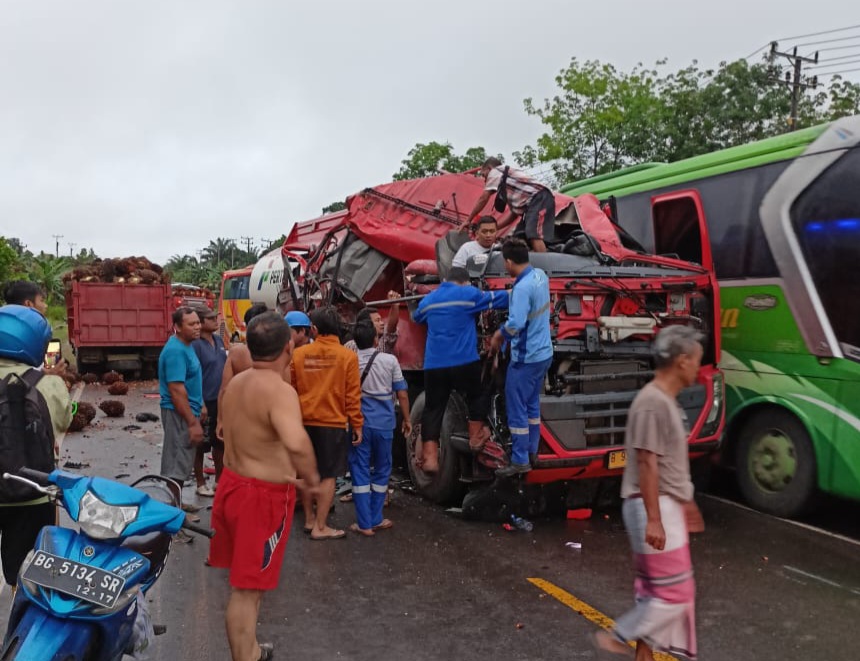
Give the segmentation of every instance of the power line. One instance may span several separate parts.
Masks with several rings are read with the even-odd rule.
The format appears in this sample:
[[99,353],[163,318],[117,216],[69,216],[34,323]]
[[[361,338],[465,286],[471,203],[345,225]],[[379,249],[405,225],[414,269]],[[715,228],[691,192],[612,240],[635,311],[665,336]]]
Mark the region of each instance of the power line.
[[810,42],[803,43],[795,45],[798,48],[817,45],[833,43],[846,41],[850,41],[860,39],[860,34],[847,37]]
[[[843,62],[839,62],[834,64],[824,64],[816,66],[810,67],[810,69],[815,69],[816,73],[820,73],[819,70],[823,68],[832,68],[839,67],[860,62],[860,59],[855,59],[849,60]],[[859,54],[853,56],[856,58]]]
[[818,52],[825,52],[837,50],[844,50],[860,48],[860,44],[854,44],[856,45],[851,45],[831,47],[826,48],[818,49]]
[[809,68],[815,68],[820,67],[827,66],[826,62],[830,62],[838,60],[843,60],[856,57],[859,55],[856,53],[828,58],[824,60],[820,60],[819,64]]
[[845,73],[860,71],[860,68],[849,69],[840,71],[832,72],[826,72],[817,75],[824,76],[830,76],[839,75]]
[[856,25],[830,30],[818,32],[795,36],[789,37],[784,37],[776,41],[792,41],[792,40],[829,34],[860,28],[860,24]]

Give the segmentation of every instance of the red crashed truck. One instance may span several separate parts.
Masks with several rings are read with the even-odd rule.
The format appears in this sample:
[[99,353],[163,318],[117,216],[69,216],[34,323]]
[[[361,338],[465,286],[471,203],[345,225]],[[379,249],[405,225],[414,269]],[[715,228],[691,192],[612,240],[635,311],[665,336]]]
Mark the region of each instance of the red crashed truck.
[[[549,275],[552,308],[551,321],[555,354],[541,398],[541,440],[537,464],[524,478],[525,485],[563,485],[568,506],[590,493],[599,478],[617,478],[627,459],[622,444],[627,412],[636,393],[653,377],[652,341],[661,328],[674,324],[692,325],[704,335],[705,354],[697,383],[679,396],[688,421],[690,458],[707,455],[717,448],[724,426],[723,377],[717,363],[720,355],[719,298],[704,215],[694,196],[681,191],[652,201],[653,231],[670,255],[650,255],[614,221],[611,205],[603,207],[594,196],[570,197],[556,194],[556,242],[549,253],[531,253],[531,263]],[[468,237],[457,230],[483,190],[483,180],[466,172],[371,187],[347,199],[347,210],[295,225],[284,243],[284,259],[300,263],[298,269],[286,268],[276,304],[280,311],[309,310],[324,304],[335,304],[348,322],[369,301],[381,307],[390,289],[401,293],[410,304],[435,286],[448,270],[455,251]],[[485,456],[469,453],[465,402],[455,393],[446,410],[440,442],[440,472],[426,475],[410,461],[420,436],[425,328],[411,321],[408,306],[401,306],[396,353],[410,387],[414,433],[405,443],[410,473],[419,491],[440,504],[457,502],[476,487],[497,485],[493,467],[508,460],[511,442],[505,419],[504,398],[505,362],[486,358],[485,375],[492,402],[489,422],[500,454]],[[467,265],[475,285],[488,289],[503,289],[512,286],[498,250],[481,262]],[[505,312],[489,311],[478,321],[481,349],[504,320]]]

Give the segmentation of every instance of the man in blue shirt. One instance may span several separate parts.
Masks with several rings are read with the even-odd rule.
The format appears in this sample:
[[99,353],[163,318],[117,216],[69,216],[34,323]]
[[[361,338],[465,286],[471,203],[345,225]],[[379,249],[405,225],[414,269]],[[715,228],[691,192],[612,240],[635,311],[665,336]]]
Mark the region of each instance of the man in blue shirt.
[[476,318],[482,311],[490,309],[505,309],[508,305],[507,291],[484,292],[469,284],[468,271],[459,267],[452,267],[445,282],[423,299],[413,315],[414,321],[428,326],[424,359],[425,401],[422,419],[422,455],[416,459],[416,465],[426,473],[438,472],[439,440],[443,418],[451,392],[456,389],[465,397],[469,411],[470,448],[479,452],[490,435],[486,425],[486,399],[482,394],[481,373],[476,326]]
[[207,413],[206,440],[196,448],[196,454],[194,462],[194,472],[197,483],[196,494],[209,498],[214,496],[214,490],[207,485],[203,469],[204,454],[210,449],[215,466],[215,484],[220,478],[223,465],[224,446],[223,441],[217,437],[218,397],[227,354],[222,338],[218,334],[218,315],[213,309],[200,313],[201,321],[200,338],[192,341],[192,347],[201,365],[202,371],[202,389],[204,405]]
[[512,239],[503,244],[502,253],[507,271],[516,280],[510,296],[509,315],[507,321],[493,337],[491,343],[492,351],[497,352],[506,340],[511,343],[511,357],[507,372],[505,390],[508,423],[513,442],[511,464],[496,471],[498,476],[509,477],[530,471],[532,462],[536,459],[540,437],[540,399],[546,374],[552,361],[553,349],[550,331],[550,297],[548,277],[543,271],[530,266],[528,247],[524,240]]
[[200,362],[191,346],[192,342],[200,337],[201,324],[198,314],[191,307],[182,306],[173,313],[174,335],[170,337],[161,352],[158,363],[159,389],[161,400],[161,413],[164,431],[161,466],[161,475],[173,479],[182,485],[191,472],[197,446],[203,442],[204,436],[200,418],[203,413],[202,371]]
[[354,443],[349,454],[349,464],[357,522],[350,527],[354,531],[371,537],[375,530],[391,528],[393,524],[389,519],[383,518],[383,508],[387,493],[392,464],[392,446],[396,420],[393,397],[397,396],[403,416],[402,431],[407,438],[411,432],[410,412],[407,388],[398,360],[392,355],[381,351],[377,329],[369,318],[355,325],[354,339],[357,347],[361,387],[361,409],[364,420],[363,431],[360,443]]

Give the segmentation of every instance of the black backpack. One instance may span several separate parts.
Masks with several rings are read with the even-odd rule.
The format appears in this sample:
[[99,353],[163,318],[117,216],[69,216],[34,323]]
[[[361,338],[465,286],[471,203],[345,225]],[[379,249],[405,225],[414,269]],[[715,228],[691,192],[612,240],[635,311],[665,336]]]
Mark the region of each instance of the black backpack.
[[505,166],[496,194],[494,205],[495,210],[500,213],[504,212],[508,202],[506,185],[510,166]]
[[22,466],[48,473],[55,469],[54,448],[54,431],[47,403],[36,387],[43,375],[39,370],[31,369],[21,374],[9,374],[0,381],[0,503],[12,503],[32,500],[40,496],[39,492],[20,482],[2,479],[2,472],[16,473]]

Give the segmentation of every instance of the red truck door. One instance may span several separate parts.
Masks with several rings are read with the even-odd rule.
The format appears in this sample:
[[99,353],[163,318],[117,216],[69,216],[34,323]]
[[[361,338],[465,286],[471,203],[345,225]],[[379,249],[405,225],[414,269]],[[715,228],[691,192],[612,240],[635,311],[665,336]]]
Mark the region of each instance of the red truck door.
[[709,236],[704,210],[698,191],[692,189],[657,195],[651,198],[652,218],[655,241],[655,253],[659,255],[677,255],[680,259],[697,263],[710,271],[714,270]]

